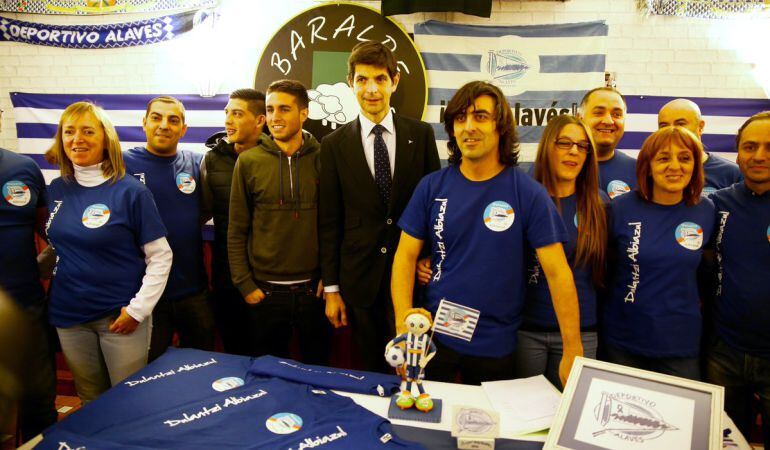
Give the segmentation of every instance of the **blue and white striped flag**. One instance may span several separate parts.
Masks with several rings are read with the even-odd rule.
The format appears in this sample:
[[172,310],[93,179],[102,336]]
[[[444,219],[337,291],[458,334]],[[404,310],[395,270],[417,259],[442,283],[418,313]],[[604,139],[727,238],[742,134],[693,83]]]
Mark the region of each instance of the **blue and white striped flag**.
[[469,81],[484,80],[492,82],[501,88],[513,109],[518,128],[523,160],[533,160],[537,143],[549,118],[557,114],[574,112],[586,91],[604,84],[604,79],[608,26],[602,21],[565,24],[524,26],[484,26],[451,24],[435,21],[429,21],[414,26],[415,41],[426,66],[429,88],[428,103],[424,120],[433,125],[442,158],[446,158],[446,145],[447,135],[443,128],[443,108],[459,87]]
[[[146,136],[142,128],[142,119],[145,114],[147,102],[160,94],[128,95],[80,94],[40,94],[11,92],[11,98],[14,109],[18,142],[18,151],[33,158],[41,168],[48,182],[59,175],[58,169],[45,161],[43,155],[52,144],[62,112],[70,104],[79,101],[88,100],[102,107],[110,118],[118,133],[123,151],[138,146],[145,146]],[[203,153],[207,150],[204,144],[208,137],[224,129],[224,108],[228,100],[227,95],[205,98],[195,95],[173,95],[185,105],[188,129],[180,144],[180,148]]]
[[[701,139],[707,151],[721,156],[731,161],[735,161],[736,152],[735,137],[740,126],[750,117],[758,112],[770,110],[770,99],[704,98],[686,97],[700,107],[705,126]],[[625,96],[628,110],[625,125],[625,133],[617,148],[635,157],[644,141],[651,133],[658,129],[657,114],[661,107],[678,97],[648,96]]]
[[442,299],[437,309],[433,325],[433,332],[451,336],[465,340],[470,342],[478,322],[480,315],[480,311],[469,307],[458,304]]

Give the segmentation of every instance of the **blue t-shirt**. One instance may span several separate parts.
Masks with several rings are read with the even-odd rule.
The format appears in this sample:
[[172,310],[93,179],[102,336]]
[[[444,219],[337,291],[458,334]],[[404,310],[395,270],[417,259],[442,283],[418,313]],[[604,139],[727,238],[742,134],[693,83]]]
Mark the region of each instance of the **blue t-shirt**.
[[714,206],[710,200],[703,197],[697,205],[687,206],[683,202],[669,206],[644,201],[635,190],[633,194],[617,199],[613,202],[610,238],[617,262],[614,278],[609,285],[610,295],[604,309],[603,320],[603,336],[608,344],[631,353],[649,357],[697,357],[699,352],[701,329],[700,301],[697,287],[696,272],[701,259],[703,247],[711,237],[714,226]]
[[266,355],[255,359],[249,369],[249,378],[257,378],[276,377],[295,382],[312,385],[318,387],[373,395],[386,396],[398,391],[401,383],[401,378],[393,375],[362,371],[343,369],[338,369],[322,366],[305,364],[289,359]]
[[36,213],[37,208],[46,206],[46,190],[44,178],[39,168],[31,158],[0,148],[0,187],[3,199],[0,200],[0,240],[2,247],[0,254],[0,288],[6,292],[22,307],[27,307],[42,301],[44,294],[40,283],[36,255],[35,237]]
[[[575,266],[579,221],[577,215],[577,195],[573,195],[559,199],[562,219],[568,233],[568,239],[564,246],[564,250],[573,273],[579,301],[581,328],[594,327],[597,323],[597,310],[596,289],[593,283],[592,268],[585,265]],[[527,263],[527,280],[524,313],[524,326],[528,325],[546,329],[558,329],[558,322],[553,305],[548,284],[534,250],[529,251]],[[600,190],[599,194],[605,204],[609,204],[609,197]]]
[[605,161],[599,161],[599,178],[600,188],[603,189],[612,200],[616,199],[617,197],[633,190],[637,187],[636,170],[636,159],[618,150],[615,150],[613,157]]
[[164,224],[168,231],[167,239],[173,253],[173,263],[162,299],[175,300],[185,298],[200,292],[207,286],[203,265],[202,236],[200,218],[200,171],[201,155],[187,151],[180,151],[170,157],[162,157],[154,155],[142,147],[136,147],[123,153],[127,174],[131,174],[143,182],[152,193]]
[[149,190],[133,177],[125,176],[116,182],[107,181],[95,187],[83,187],[73,180],[66,183],[62,178],[54,179],[48,189],[50,215],[46,226],[49,240],[58,255],[51,290],[49,308],[51,323],[58,327],[68,327],[102,318],[127,305],[140,288],[146,267],[142,246],[166,235],[166,231]]
[[[58,441],[66,442],[70,448],[91,444],[96,448],[179,448],[183,449],[236,447],[241,448],[284,448],[304,442],[305,437],[312,441],[341,427],[345,433],[322,448],[417,448],[393,435],[393,443],[385,446],[378,439],[390,431],[390,423],[330,391],[315,389],[307,385],[277,378],[265,379],[254,377],[251,368],[271,368],[270,362],[280,360],[272,357],[253,358],[189,349],[170,348],[166,353],[44,433],[42,448],[58,448]],[[211,410],[188,422],[176,422],[187,413],[189,418],[204,408]],[[283,416],[288,422],[299,417],[291,430],[277,423]],[[339,369],[324,368],[330,371],[342,373]],[[387,377],[383,374],[368,374],[375,376]]]
[[543,187],[526,174],[510,166],[491,179],[480,182],[470,181],[463,176],[457,166],[451,166],[422,178],[399,222],[399,226],[412,237],[425,241],[430,253],[433,276],[427,287],[427,308],[435,315],[438,305],[442,299],[481,311],[471,342],[437,333],[438,340],[459,353],[488,357],[501,357],[511,353],[515,347],[517,330],[520,326],[524,292],[524,258],[527,245],[537,248],[568,240],[566,231],[553,203]]
[[770,193],[756,195],[742,182],[716,192],[711,196],[717,211],[717,230],[715,239],[720,269],[721,281],[714,310],[714,318],[718,335],[729,345],[741,351],[770,360],[770,285],[768,281],[770,274]]
[[720,189],[728,187],[743,180],[743,177],[737,164],[729,161],[716,155],[708,153],[709,157],[703,164],[705,178],[705,182],[703,190],[703,195],[708,196]]

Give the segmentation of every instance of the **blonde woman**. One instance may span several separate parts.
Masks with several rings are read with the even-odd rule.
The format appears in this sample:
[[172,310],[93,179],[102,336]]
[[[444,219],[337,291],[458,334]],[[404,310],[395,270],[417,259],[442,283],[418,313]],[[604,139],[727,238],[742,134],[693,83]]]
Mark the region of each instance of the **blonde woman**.
[[56,327],[65,357],[72,372],[78,394],[84,403],[90,401],[146,364],[151,327],[150,322],[152,310],[165,287],[172,260],[171,250],[165,238],[166,232],[150,192],[136,179],[126,176],[118,138],[113,126],[102,109],[88,102],[77,102],[66,108],[60,120],[54,142],[48,153],[49,159],[58,162],[61,175],[50,184],[48,201],[50,215],[46,225],[49,240],[58,257],[51,288],[49,310],[51,323]]

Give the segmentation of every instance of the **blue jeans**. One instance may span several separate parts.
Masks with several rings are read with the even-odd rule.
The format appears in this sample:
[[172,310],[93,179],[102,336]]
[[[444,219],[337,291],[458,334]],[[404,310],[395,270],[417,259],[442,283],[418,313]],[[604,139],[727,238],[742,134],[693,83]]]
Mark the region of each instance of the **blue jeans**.
[[706,373],[706,381],[724,386],[725,390],[725,398],[724,407],[725,411],[734,421],[745,437],[749,438],[756,416],[752,409],[754,394],[758,395],[761,403],[764,447],[770,450],[770,360],[751,355],[732,348],[717,338],[711,347],[707,358]]
[[686,357],[662,358],[647,357],[638,355],[609,345],[605,345],[605,354],[607,361],[613,363],[674,376],[690,379],[698,381],[701,379],[699,358],[695,357],[690,358]]
[[[517,346],[514,351],[515,378],[525,378],[543,374],[555,386],[559,389],[563,389],[559,375],[559,366],[563,353],[563,344],[560,332],[523,331],[519,329]],[[581,339],[585,357],[595,359],[598,345],[597,332],[581,332]]]
[[291,357],[290,343],[296,330],[301,361],[308,364],[321,365],[328,365],[331,348],[332,328],[325,314],[325,303],[323,299],[316,296],[317,281],[313,281],[291,285],[281,285],[257,281],[257,286],[265,293],[265,298],[257,305],[249,305],[248,312],[250,344],[255,356],[270,355],[285,358]]
[[111,322],[117,318],[117,314],[100,319],[66,328],[56,328],[66,361],[72,373],[78,395],[84,404],[95,399],[104,392],[138,370],[146,366],[150,339],[151,318],[144,319],[133,333],[127,335],[114,333],[108,330]]

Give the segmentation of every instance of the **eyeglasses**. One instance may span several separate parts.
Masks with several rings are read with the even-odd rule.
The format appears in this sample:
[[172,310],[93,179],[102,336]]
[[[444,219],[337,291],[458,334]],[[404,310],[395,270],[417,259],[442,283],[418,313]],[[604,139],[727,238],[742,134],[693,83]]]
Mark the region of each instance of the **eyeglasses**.
[[591,144],[585,141],[581,142],[573,142],[572,140],[565,138],[560,138],[555,141],[556,148],[563,151],[567,151],[571,150],[573,146],[577,146],[578,151],[586,154],[590,153],[591,149]]

